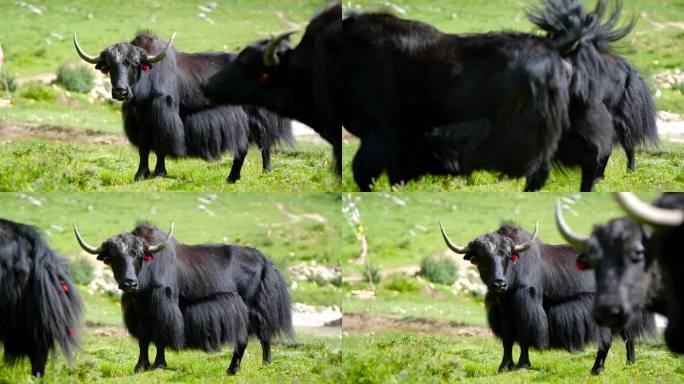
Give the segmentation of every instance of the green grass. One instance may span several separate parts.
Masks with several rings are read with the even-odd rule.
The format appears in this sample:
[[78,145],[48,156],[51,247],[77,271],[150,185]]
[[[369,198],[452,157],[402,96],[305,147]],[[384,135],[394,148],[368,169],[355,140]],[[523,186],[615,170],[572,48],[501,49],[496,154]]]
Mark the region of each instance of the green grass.
[[[238,243],[256,247],[277,262],[286,265],[306,261],[315,261],[321,264],[338,264],[337,251],[339,244],[332,240],[340,237],[339,195],[332,193],[293,194],[289,193],[244,193],[216,194],[214,202],[208,203],[199,200],[208,198],[213,194],[207,193],[53,193],[0,193],[0,217],[37,226],[52,248],[68,256],[77,254],[81,251],[71,229],[72,220],[76,220],[83,236],[91,243],[95,244],[121,232],[132,230],[136,222],[147,220],[165,229],[175,220],[174,237],[187,244],[212,242]],[[276,204],[283,204],[291,214],[318,213],[326,222],[322,223],[304,219],[295,223],[277,208]],[[201,209],[202,204],[210,210],[213,216]],[[30,201],[37,201],[42,205],[36,206]]]
[[[595,347],[589,347],[582,352],[572,353],[556,350],[540,352],[530,351],[531,369],[496,375],[502,355],[501,343],[493,337],[475,336],[429,335],[401,332],[390,332],[375,335],[357,334],[342,337],[345,382],[354,383],[451,383],[464,381],[478,383],[524,383],[533,382],[556,383],[654,383],[684,383],[684,358],[671,354],[662,343],[641,345],[637,347],[638,364],[626,366],[624,345],[616,338],[605,364],[606,370],[598,377],[590,375],[596,352]],[[519,351],[517,347],[513,349],[516,362]]]
[[446,322],[454,322],[465,325],[486,325],[486,319],[483,302],[470,296],[454,295],[449,287],[436,285],[431,289],[424,288],[419,292],[413,293],[392,291],[380,288],[375,299],[362,299],[348,296],[348,292],[352,289],[364,288],[364,285],[352,285],[345,290],[345,296],[343,300],[343,314],[361,313],[382,315],[414,319],[428,319]]
[[[132,337],[106,336],[95,336],[90,334],[83,337],[82,350],[77,356],[73,364],[69,365],[63,357],[49,360],[45,379],[37,380],[30,377],[30,366],[27,361],[12,368],[5,365],[0,366],[0,383],[95,383],[167,383],[171,382],[194,383],[333,383],[338,382],[341,375],[341,355],[340,340],[335,338],[298,335],[296,341],[278,343],[272,348],[273,364],[262,367],[260,346],[257,340],[250,340],[238,374],[232,378],[225,373],[233,351],[228,345],[222,352],[209,354],[199,351],[171,351],[166,353],[168,368],[137,374],[132,373],[137,360],[138,350],[137,342]],[[150,353],[154,357],[155,348],[151,346]]]
[[[596,191],[671,191],[684,190],[684,145],[664,141],[658,149],[649,149],[636,154],[636,171],[631,173],[626,170],[626,157],[621,149],[614,150],[605,172],[605,178],[596,185]],[[485,171],[477,171],[468,176],[436,176],[428,175],[418,180],[411,181],[402,186],[390,186],[388,178],[384,173],[373,186],[373,191],[428,192],[449,191],[478,191],[482,192],[523,191],[525,186],[525,178],[512,179]],[[541,191],[569,192],[580,190],[581,170],[577,168],[561,169],[555,167]],[[342,187],[344,191],[360,191],[354,180],[351,164],[358,149],[358,140],[343,144],[343,174]]]
[[151,30],[166,39],[173,32],[178,32],[175,44],[178,49],[188,52],[234,50],[260,38],[267,38],[278,32],[293,28],[276,16],[276,11],[283,11],[289,20],[304,26],[324,2],[319,0],[286,0],[253,2],[249,0],[237,0],[219,3],[218,7],[206,15],[216,23],[211,24],[198,16],[198,6],[207,3],[176,0],[165,1],[145,0],[129,3],[110,0],[87,0],[76,2],[61,0],[54,1],[40,0],[30,2],[44,11],[42,16],[36,15],[8,0],[3,0],[0,5],[3,16],[3,27],[0,33],[7,69],[20,76],[55,71],[59,62],[79,61],[70,38],[75,31],[79,34],[79,43],[89,53],[96,54],[105,47],[123,41],[130,41],[138,30]]
[[[131,146],[107,145],[88,143],[61,144],[50,140],[30,139],[0,143],[0,191],[138,191],[143,192],[164,191],[328,191],[336,189],[339,184],[332,175],[329,146],[302,142],[291,148],[285,148],[272,151],[272,173],[263,173],[261,155],[255,146],[249,151],[241,172],[242,177],[236,184],[228,184],[225,180],[229,173],[233,158],[227,153],[220,161],[209,162],[199,159],[170,159],[166,161],[168,176],[164,178],[157,178],[134,182],[133,178],[138,166],[139,157],[136,149]],[[154,169],[156,156],[150,155],[150,170]]]

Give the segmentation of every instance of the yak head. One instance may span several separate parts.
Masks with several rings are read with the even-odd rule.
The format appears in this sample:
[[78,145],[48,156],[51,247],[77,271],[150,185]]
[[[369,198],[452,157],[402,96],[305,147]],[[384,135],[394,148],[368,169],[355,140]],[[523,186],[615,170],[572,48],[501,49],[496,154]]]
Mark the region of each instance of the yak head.
[[536,223],[534,232],[527,241],[517,245],[512,238],[505,235],[500,231],[485,234],[471,241],[465,246],[460,246],[450,241],[445,229],[440,222],[440,227],[445,243],[453,252],[464,255],[464,260],[468,260],[472,263],[477,266],[481,279],[487,286],[489,290],[499,294],[505,293],[511,285],[508,280],[511,274],[509,266],[516,262],[520,257],[520,253],[524,252],[531,247],[537,235],[538,229],[538,222]]
[[635,221],[650,228],[653,232],[653,239],[646,248],[647,257],[655,258],[661,266],[663,286],[667,292],[667,311],[668,323],[665,333],[665,340],[670,349],[678,353],[684,353],[684,302],[682,298],[684,294],[684,264],[681,260],[681,246],[684,235],[684,193],[665,193],[653,205],[643,202],[635,195],[631,193],[617,193],[616,197],[618,202],[627,214]]
[[112,93],[113,98],[120,101],[126,101],[133,97],[132,87],[140,80],[142,73],[152,69],[153,64],[157,63],[164,59],[169,48],[172,44],[176,34],[172,35],[161,52],[155,55],[149,56],[146,51],[142,48],[129,42],[123,42],[112,45],[102,50],[98,56],[94,56],[90,55],[83,50],[78,43],[76,33],[74,33],[73,41],[78,55],[85,61],[91,64],[95,64],[95,68],[105,74],[109,75],[111,79]]
[[282,34],[272,39],[262,40],[252,44],[240,51],[236,58],[221,69],[217,74],[210,78],[204,88],[205,95],[215,103],[222,104],[256,104],[278,109],[284,104],[284,85],[289,75],[286,71],[282,70],[285,59],[292,49],[289,44],[289,38],[293,31]]
[[138,286],[138,274],[144,261],[150,261],[155,253],[162,251],[165,247],[172,235],[174,224],[172,223],[171,228],[164,240],[157,244],[151,244],[144,238],[131,233],[123,233],[113,237],[105,241],[98,247],[91,246],[83,240],[74,221],[74,231],[76,238],[83,250],[91,254],[97,255],[97,260],[101,261],[112,268],[113,273],[120,289],[127,293],[137,292]]
[[652,258],[647,257],[646,250],[651,238],[651,230],[626,217],[618,218],[594,227],[590,237],[582,237],[574,233],[563,219],[561,204],[557,201],[556,210],[556,222],[560,233],[571,246],[581,252],[577,260],[577,266],[579,270],[592,269],[595,275],[597,286],[593,311],[593,316],[599,325],[611,327],[623,327],[633,316],[637,316],[647,303],[651,279],[660,279],[660,270]]

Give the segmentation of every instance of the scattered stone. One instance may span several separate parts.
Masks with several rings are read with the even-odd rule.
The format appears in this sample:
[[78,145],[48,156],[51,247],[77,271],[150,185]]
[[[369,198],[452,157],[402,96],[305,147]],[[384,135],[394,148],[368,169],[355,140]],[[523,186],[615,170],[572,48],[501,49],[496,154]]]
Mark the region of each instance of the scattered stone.
[[296,327],[316,327],[331,326],[336,327],[341,326],[342,318],[342,313],[341,308],[337,306],[323,307],[322,308],[302,303],[293,303],[292,308],[293,325]]
[[289,267],[288,271],[290,275],[294,280],[305,281],[317,277],[329,282],[333,280],[341,278],[342,270],[340,266],[331,266],[319,265],[314,261],[307,263],[302,263]]

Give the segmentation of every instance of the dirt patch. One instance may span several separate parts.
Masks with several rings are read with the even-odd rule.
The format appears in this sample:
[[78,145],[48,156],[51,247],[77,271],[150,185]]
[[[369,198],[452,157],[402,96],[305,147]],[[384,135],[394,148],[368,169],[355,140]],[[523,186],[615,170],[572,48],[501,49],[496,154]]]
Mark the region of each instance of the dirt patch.
[[27,124],[23,124],[0,122],[0,140],[5,141],[33,139],[40,139],[54,141],[62,143],[86,143],[127,146],[128,142],[124,135],[120,134],[105,134],[87,130],[76,130],[64,127],[56,126],[39,126]]
[[489,328],[484,326],[465,325],[454,321],[446,321],[430,319],[410,318],[371,314],[351,314],[345,313],[343,319],[343,325],[342,327],[344,332],[359,333],[401,331],[406,331],[422,333],[437,333],[453,335],[476,336],[491,336],[492,334]]
[[97,336],[105,336],[128,337],[129,335],[125,327],[116,325],[98,325],[86,324],[85,330],[85,334]]

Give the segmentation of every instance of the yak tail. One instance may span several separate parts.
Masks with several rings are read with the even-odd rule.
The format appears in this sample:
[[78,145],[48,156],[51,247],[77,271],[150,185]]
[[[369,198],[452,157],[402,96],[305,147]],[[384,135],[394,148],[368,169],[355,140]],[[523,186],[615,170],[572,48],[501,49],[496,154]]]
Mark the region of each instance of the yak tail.
[[629,70],[625,88],[621,98],[613,110],[614,124],[615,130],[620,143],[624,149],[628,160],[628,169],[633,171],[635,168],[634,149],[639,146],[646,145],[658,146],[659,142],[656,120],[657,110],[646,81],[629,64],[625,63]]
[[2,308],[3,311],[10,310],[15,319],[6,322],[4,331],[5,351],[5,361],[11,364],[24,356],[47,356],[48,352],[54,352],[58,345],[68,360],[72,359],[73,353],[78,347],[78,338],[81,325],[82,302],[77,289],[70,279],[68,262],[54,254],[42,240],[36,239],[33,243],[33,270],[26,290],[16,303],[17,308]]
[[261,339],[269,339],[274,336],[281,335],[293,339],[295,334],[292,322],[292,307],[291,298],[285,280],[279,271],[268,261],[263,271],[258,291],[254,301],[256,308],[252,308],[250,312],[250,316],[257,317],[257,321],[251,321],[252,329],[250,329],[250,334],[256,334]]
[[185,334],[185,348],[196,348],[208,351],[220,351],[223,344],[229,343],[246,345],[248,337],[248,310],[241,297],[237,293],[229,292],[220,294],[208,300],[190,305],[182,309],[183,314]]
[[623,38],[631,32],[637,23],[635,18],[622,27],[618,27],[619,22],[622,11],[622,0],[612,1],[613,5],[610,14],[605,18],[608,7],[606,0],[599,0],[593,12],[589,13],[581,2],[577,0],[547,0],[542,7],[537,7],[528,11],[526,15],[529,21],[548,34],[553,44],[561,53],[570,54],[581,45],[592,44],[599,52],[604,53],[610,49],[610,44]]
[[249,144],[255,144],[261,149],[269,149],[273,146],[280,144],[290,147],[294,145],[294,140],[291,121],[274,113],[262,108],[250,106],[244,106],[243,108],[249,120],[249,129],[248,138]]

